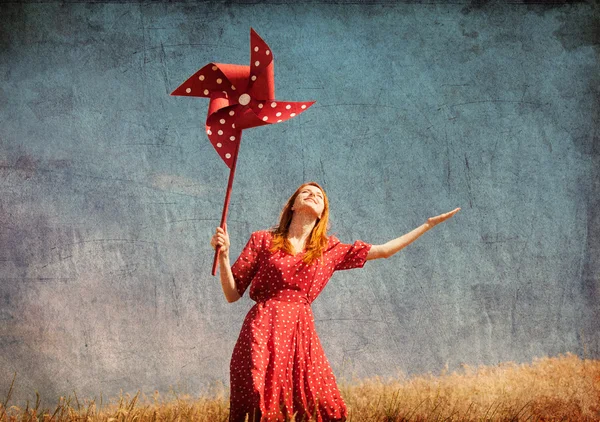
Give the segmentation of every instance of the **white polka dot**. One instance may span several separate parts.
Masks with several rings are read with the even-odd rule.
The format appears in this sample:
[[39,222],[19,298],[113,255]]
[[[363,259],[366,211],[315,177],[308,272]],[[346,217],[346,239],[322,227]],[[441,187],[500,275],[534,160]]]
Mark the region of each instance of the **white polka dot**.
[[221,143],[217,143],[217,147],[220,148],[222,147],[222,144]]
[[208,95],[209,94],[209,90],[207,89],[206,89],[203,91],[204,95]]
[[230,139],[231,141],[235,141],[236,137],[235,136],[231,136]]
[[229,110],[229,115],[232,116],[236,113],[232,110],[230,112]]
[[262,104],[258,104],[258,108],[262,109],[263,108],[263,104],[261,103]]
[[212,131],[211,130],[207,130],[207,134],[210,135],[212,135]]
[[281,112],[277,112],[276,115],[278,117],[280,117],[282,113]]
[[302,105],[301,107],[302,109],[306,109],[306,105]]
[[223,135],[223,132],[224,131],[220,130],[216,133],[218,133],[218,135]]
[[296,115],[295,113],[291,113],[290,116],[291,117],[297,116]]
[[215,71],[218,69],[217,66],[212,66],[212,70]]
[[231,159],[231,154],[229,153],[228,153],[224,156],[229,159],[230,157]]
[[234,85],[232,85],[231,88],[231,90],[235,91],[236,89]]
[[235,128],[235,124],[232,124],[232,128]]
[[256,46],[254,49],[255,52],[258,52],[259,51],[259,47]]
[[278,105],[277,104],[276,102],[272,102],[271,105],[272,108],[274,108]]
[[255,81],[257,79],[256,75],[253,75],[251,78],[252,81]]
[[265,121],[269,120],[268,119],[268,116],[264,116],[262,120]]
[[268,55],[270,55],[270,50],[266,50],[265,54]]
[[223,124],[225,124],[225,119],[220,119],[220,123]]
[[257,68],[260,64],[260,62],[259,61],[255,61],[255,63],[254,63]]
[[278,122],[278,123],[283,121],[281,119],[276,121]]
[[216,80],[217,84],[221,84],[222,83],[222,79],[220,78],[219,78]]
[[187,88],[186,90],[186,94],[187,92],[188,94],[191,92],[191,88]]
[[291,105],[287,104],[289,105],[286,105],[286,109],[289,109],[287,110],[291,109]]
[[205,78],[204,75],[200,74],[202,75],[199,75],[199,79],[200,81],[204,81]]
[[240,96],[238,99],[239,104],[244,106],[250,103],[251,99],[251,97],[246,93],[245,93],[241,95]]

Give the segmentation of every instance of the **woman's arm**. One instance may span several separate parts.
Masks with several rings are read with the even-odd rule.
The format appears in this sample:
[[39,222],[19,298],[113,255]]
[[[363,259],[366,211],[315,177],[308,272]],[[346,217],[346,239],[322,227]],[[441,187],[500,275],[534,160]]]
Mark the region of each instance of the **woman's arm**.
[[383,258],[388,258],[396,253],[414,241],[424,233],[436,225],[448,219],[458,212],[461,208],[456,208],[456,209],[447,213],[434,217],[428,218],[428,221],[410,232],[403,235],[395,239],[389,241],[381,245],[373,245],[367,255],[366,260],[369,260]]
[[225,225],[225,230],[219,227],[216,230],[216,232],[211,239],[211,245],[214,249],[217,245],[220,247],[219,260],[219,267],[220,279],[223,291],[227,301],[230,303],[237,301],[241,297],[237,291],[231,268],[229,256],[229,248],[230,244],[228,235]]

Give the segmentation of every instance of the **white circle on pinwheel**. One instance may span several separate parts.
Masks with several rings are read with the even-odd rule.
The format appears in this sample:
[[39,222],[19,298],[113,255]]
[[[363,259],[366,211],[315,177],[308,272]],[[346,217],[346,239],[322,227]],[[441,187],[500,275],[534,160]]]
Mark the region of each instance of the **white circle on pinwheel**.
[[287,104],[289,105],[286,105],[286,109],[289,109],[287,110],[291,109],[291,105]]
[[245,93],[241,95],[240,96],[238,99],[239,104],[244,106],[249,104],[251,100],[251,98],[249,94]]
[[229,153],[228,153],[224,156],[228,159],[231,158],[231,154]]
[[187,94],[191,93],[191,88],[187,88],[186,91],[186,93],[189,93]]
[[229,115],[232,116],[236,113],[232,110],[230,112],[229,110]]
[[217,147],[221,148],[222,146],[222,144],[221,143],[217,143]]
[[264,116],[262,120],[265,121],[269,120],[268,119],[268,116]]
[[271,105],[272,109],[273,108],[277,107],[277,103],[276,102],[272,102]]
[[276,117],[280,117],[282,113],[281,112],[277,112],[276,115]]
[[225,124],[225,119],[220,119],[220,124]]
[[223,135],[223,131],[221,130],[219,130],[218,133],[218,135]]
[[235,139],[235,136],[231,136],[230,139],[231,141],[235,141],[236,137]]
[[204,75],[199,75],[199,80],[202,81],[205,79]]

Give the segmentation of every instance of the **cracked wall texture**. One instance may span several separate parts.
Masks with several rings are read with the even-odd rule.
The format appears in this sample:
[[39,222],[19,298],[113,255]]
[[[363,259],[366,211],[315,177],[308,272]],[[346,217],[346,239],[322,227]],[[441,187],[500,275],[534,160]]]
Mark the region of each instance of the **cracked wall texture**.
[[247,296],[234,304],[226,304],[217,278],[209,276],[212,254],[208,241],[219,219],[228,173],[202,132],[208,100],[168,96],[171,91],[209,61],[246,64],[249,58],[249,27],[254,27],[274,51],[277,99],[318,101],[309,111],[285,123],[245,131],[229,216],[233,255],[237,255],[252,231],[272,227],[285,200],[302,181],[317,180],[327,189],[332,208],[331,231],[347,243],[358,238],[376,244],[412,230],[430,217],[460,206],[461,212],[388,260],[368,262],[364,269],[337,273],[313,306],[318,331],[337,378],[421,373],[460,368],[461,364],[494,364],[568,352],[600,358],[599,273],[600,266],[599,9],[594,3],[493,5],[479,2],[337,4],[333,2],[244,4],[240,3],[61,2],[3,3],[0,8],[0,389],[6,390],[16,370],[15,400],[31,399],[36,389],[50,402],[75,390],[82,397],[174,389],[196,395],[218,381],[228,385],[229,358],[243,319],[252,303]]

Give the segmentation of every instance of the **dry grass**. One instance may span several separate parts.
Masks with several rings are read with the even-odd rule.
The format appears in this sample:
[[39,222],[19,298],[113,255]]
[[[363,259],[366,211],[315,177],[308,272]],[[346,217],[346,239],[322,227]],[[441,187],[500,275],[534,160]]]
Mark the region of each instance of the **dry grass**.
[[[583,360],[571,354],[555,358],[536,359],[531,365],[508,363],[493,367],[464,367],[460,372],[387,380],[376,378],[343,383],[340,387],[349,409],[349,421],[596,421],[600,421],[600,360]],[[228,405],[226,391],[216,392],[209,397],[193,398],[188,396],[163,399],[157,393],[152,397],[123,395],[109,403],[90,401],[80,402],[77,396],[62,398],[53,410],[42,408],[38,399],[36,403],[23,409],[8,405],[12,391],[12,384],[6,399],[0,406],[0,422],[24,421],[138,421],[227,421]]]
[[600,421],[600,360],[582,360],[571,353],[561,357],[536,359],[532,364],[521,364],[507,363],[492,367],[474,367],[464,366],[461,372],[447,373],[436,377],[432,375],[384,381],[378,378],[359,381],[343,386],[342,393],[352,413],[352,420],[359,421],[507,421]]

